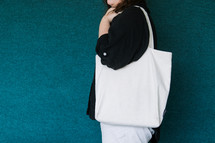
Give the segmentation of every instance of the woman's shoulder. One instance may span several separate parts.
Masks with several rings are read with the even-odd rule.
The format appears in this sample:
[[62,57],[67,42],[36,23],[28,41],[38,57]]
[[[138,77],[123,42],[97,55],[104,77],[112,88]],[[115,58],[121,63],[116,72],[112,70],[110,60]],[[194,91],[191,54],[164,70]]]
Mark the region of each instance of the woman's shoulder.
[[142,13],[141,9],[135,6],[136,5],[132,5],[128,7],[124,9],[125,10],[121,13],[123,14],[124,13],[126,15],[138,14]]
[[133,5],[131,6],[130,6],[126,8],[119,14],[113,18],[112,22],[118,21],[125,22],[134,23],[132,22],[140,21],[142,17],[142,20],[144,16],[145,17],[141,9]]

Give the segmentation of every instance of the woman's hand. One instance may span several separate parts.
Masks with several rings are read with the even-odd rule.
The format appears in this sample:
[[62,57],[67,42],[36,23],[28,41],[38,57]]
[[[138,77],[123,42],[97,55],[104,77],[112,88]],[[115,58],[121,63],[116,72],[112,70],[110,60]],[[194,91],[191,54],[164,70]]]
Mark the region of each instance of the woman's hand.
[[109,23],[111,23],[114,17],[121,13],[122,12],[115,13],[117,12],[112,11],[116,8],[110,7],[112,8],[109,8],[104,16],[104,18],[106,18],[107,19]]

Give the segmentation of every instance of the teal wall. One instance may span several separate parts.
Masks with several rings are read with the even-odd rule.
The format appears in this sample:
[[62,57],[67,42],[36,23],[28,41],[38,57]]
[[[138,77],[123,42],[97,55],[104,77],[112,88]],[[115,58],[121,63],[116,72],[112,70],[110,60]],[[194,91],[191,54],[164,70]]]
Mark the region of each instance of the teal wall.
[[215,139],[214,135],[215,129],[215,83],[215,38],[215,0],[188,0],[184,1],[178,0],[154,0],[149,2],[150,6],[157,30],[158,36],[158,49],[172,51],[173,55],[173,66],[171,88],[167,106],[167,113],[161,131],[161,143],[215,143]]
[[[104,7],[101,0],[84,1],[72,0],[34,0],[30,1],[24,0],[1,0],[0,3],[0,143],[101,143],[101,136],[99,122],[90,120],[86,113],[89,92],[91,83],[93,78],[95,49],[100,19],[104,13]],[[161,143],[215,143],[214,135],[215,127],[214,121],[215,117],[215,108],[214,104],[215,98],[215,74],[214,61],[215,51],[214,47],[215,43],[215,0],[188,0],[184,1],[178,0],[148,0],[148,5],[157,30],[158,42],[158,49],[173,52],[173,65],[170,95],[168,100],[166,117],[163,121],[161,132]]]

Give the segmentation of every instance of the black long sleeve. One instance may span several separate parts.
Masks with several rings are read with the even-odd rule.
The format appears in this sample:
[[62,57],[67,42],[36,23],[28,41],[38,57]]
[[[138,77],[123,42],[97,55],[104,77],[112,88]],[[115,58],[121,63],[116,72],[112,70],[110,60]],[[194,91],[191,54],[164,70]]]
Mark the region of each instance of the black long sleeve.
[[141,9],[131,6],[125,10],[120,14],[113,18],[109,29],[107,34],[103,34],[98,38],[96,48],[96,52],[101,59],[101,63],[115,70],[116,70],[125,66],[134,61],[138,60],[143,53],[144,53],[148,46],[149,36],[149,31],[147,23],[144,15]]

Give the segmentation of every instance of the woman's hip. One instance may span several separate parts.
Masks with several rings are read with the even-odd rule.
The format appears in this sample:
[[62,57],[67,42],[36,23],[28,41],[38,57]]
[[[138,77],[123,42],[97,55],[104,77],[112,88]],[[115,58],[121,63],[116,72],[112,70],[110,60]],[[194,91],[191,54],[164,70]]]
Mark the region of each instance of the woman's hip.
[[100,124],[102,135],[102,143],[148,143],[149,141],[152,137],[153,132],[154,132],[152,128],[146,127],[127,126],[125,125],[117,125],[106,123],[104,123],[100,122]]

